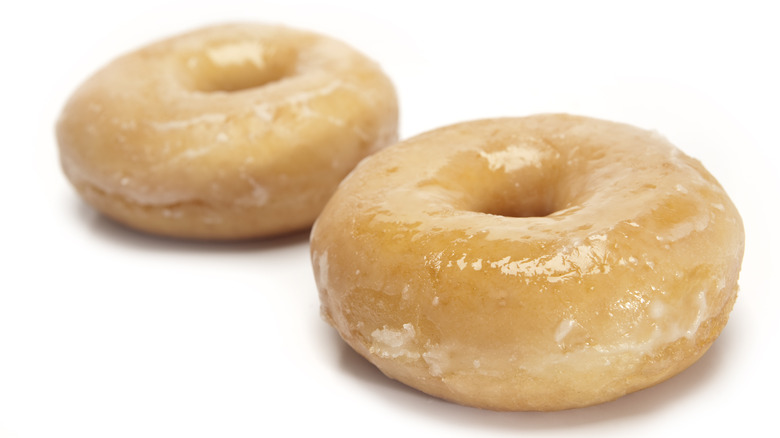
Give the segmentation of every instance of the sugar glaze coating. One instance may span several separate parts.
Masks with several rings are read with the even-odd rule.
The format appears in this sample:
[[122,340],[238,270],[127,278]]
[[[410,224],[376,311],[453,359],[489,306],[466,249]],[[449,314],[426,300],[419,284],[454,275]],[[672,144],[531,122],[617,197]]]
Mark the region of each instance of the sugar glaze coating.
[[316,34],[277,26],[246,23],[208,27],[161,41],[116,59],[81,85],[67,102],[56,127],[62,165],[66,175],[86,201],[110,217],[144,231],[172,236],[211,239],[230,239],[268,236],[309,227],[341,180],[359,160],[397,140],[397,102],[393,85],[375,63],[341,42]]
[[740,216],[722,187],[698,162],[682,153],[659,134],[622,124],[568,115],[540,115],[530,117],[474,121],[438,129],[402,142],[363,161],[342,184],[316,223],[311,235],[311,256],[324,316],[350,346],[391,377],[427,393],[463,404],[497,410],[556,410],[580,407],[608,401],[667,379],[689,366],[706,351],[725,325],[737,294],[737,280],[744,248],[744,232]]

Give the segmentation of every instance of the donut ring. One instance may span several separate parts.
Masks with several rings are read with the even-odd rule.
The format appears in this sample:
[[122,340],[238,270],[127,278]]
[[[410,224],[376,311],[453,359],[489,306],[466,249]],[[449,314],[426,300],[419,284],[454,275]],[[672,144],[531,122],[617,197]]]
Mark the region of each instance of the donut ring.
[[202,29],[150,45],[113,61],[79,87],[64,107],[56,128],[62,166],[69,180],[88,203],[115,220],[147,232],[171,236],[210,239],[231,239],[270,236],[309,227],[342,178],[364,157],[396,141],[398,110],[393,85],[374,62],[342,43],[319,35],[277,26],[253,24],[231,24]]
[[350,346],[390,377],[432,395],[467,405],[496,410],[560,410],[605,402],[665,380],[691,365],[706,351],[724,327],[737,295],[737,280],[744,248],[742,219],[724,190],[699,162],[683,154],[660,135],[626,125],[570,115],[541,115],[529,117],[476,121],[446,127],[409,139],[364,160],[339,188],[315,224],[311,237],[311,255],[324,317]]

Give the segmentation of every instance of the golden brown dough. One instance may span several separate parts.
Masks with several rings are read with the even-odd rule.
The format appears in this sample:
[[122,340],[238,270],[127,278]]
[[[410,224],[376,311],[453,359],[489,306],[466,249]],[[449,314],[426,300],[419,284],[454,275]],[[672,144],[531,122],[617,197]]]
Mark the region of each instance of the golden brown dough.
[[269,236],[309,227],[339,182],[360,159],[397,140],[397,102],[392,83],[373,62],[344,44],[316,34],[277,26],[254,24],[231,24],[202,29],[150,45],[114,61],[86,81],[68,101],[56,126],[61,160],[66,175],[86,201],[105,214],[134,228],[165,235],[209,239],[230,239]]
[[463,404],[497,410],[560,410],[605,402],[665,380],[692,364],[706,351],[724,327],[737,294],[737,280],[745,244],[741,218],[724,190],[699,162],[683,154],[660,135],[626,125],[570,115],[541,115],[528,117],[476,121],[449,126],[406,140],[363,161],[331,199],[312,230],[311,255],[324,315],[348,344],[389,376],[432,395]]

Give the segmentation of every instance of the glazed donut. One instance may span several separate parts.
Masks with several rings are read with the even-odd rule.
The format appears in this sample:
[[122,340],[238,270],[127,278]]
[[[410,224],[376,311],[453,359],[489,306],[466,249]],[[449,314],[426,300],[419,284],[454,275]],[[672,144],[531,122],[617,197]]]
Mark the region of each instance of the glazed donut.
[[393,84],[374,62],[342,43],[313,33],[262,24],[230,24],[206,28],[170,38],[116,59],[81,85],[66,103],[56,128],[62,166],[68,179],[87,202],[106,215],[129,226],[152,233],[186,238],[231,239],[271,236],[309,227],[342,178],[364,157],[396,141],[398,110]]
[[389,376],[426,393],[462,404],[495,410],[561,410],[608,401],[667,379],[692,364],[708,349],[725,325],[737,294],[737,283],[744,247],[744,232],[740,216],[722,187],[697,161],[683,154],[659,134],[622,124],[571,115],[540,115],[523,118],[493,119],[456,124],[408,139],[364,160],[341,185],[311,230],[311,256],[324,317],[350,346]]

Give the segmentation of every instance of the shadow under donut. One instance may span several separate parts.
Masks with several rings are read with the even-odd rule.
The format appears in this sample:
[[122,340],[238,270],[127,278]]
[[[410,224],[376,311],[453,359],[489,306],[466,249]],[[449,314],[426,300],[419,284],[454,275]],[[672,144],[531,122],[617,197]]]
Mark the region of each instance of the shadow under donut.
[[310,229],[306,229],[295,232],[274,237],[231,241],[190,240],[154,235],[133,229],[111,219],[97,211],[76,197],[71,197],[71,208],[79,221],[85,224],[91,233],[103,240],[127,247],[133,247],[137,249],[154,251],[187,252],[193,251],[208,252],[226,252],[233,253],[263,251],[270,251],[304,244],[308,244]]

